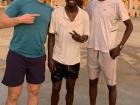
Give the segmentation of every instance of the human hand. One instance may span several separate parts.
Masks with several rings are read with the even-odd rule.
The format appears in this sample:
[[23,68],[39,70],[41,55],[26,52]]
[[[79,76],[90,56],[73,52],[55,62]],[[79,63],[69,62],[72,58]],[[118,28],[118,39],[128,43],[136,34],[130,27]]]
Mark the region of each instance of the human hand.
[[110,55],[112,59],[114,59],[118,56],[120,55],[121,48],[118,46],[110,50]]
[[56,69],[54,60],[53,59],[49,59],[48,62],[48,66],[51,73],[54,73]]
[[41,15],[39,14],[24,14],[24,15],[17,17],[17,18],[19,22],[20,23],[29,24],[33,24],[35,20],[36,17]]
[[71,36],[72,34],[72,39],[74,39],[76,41],[83,43],[82,36],[78,34],[78,33],[73,30],[73,33],[70,32]]

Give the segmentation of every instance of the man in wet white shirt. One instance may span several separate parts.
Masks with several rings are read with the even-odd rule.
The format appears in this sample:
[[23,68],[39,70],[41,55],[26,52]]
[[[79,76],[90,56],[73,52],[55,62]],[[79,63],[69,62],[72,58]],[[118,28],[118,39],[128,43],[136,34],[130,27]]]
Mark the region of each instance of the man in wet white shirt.
[[[91,23],[90,26],[90,34],[88,48],[88,61],[89,81],[89,85],[90,105],[94,105],[96,104],[97,90],[98,79],[100,72],[101,71],[102,71],[104,76],[107,83],[108,88],[109,92],[109,105],[116,105],[116,96],[117,92],[116,91],[116,57],[119,56],[120,53],[124,45],[131,33],[133,28],[133,26],[129,16],[128,15],[127,11],[122,1],[123,0],[91,0],[87,8],[87,11],[89,15]],[[116,36],[118,28],[118,21],[121,20],[122,20],[126,27],[126,29],[123,37],[121,41],[117,46],[116,43]]]

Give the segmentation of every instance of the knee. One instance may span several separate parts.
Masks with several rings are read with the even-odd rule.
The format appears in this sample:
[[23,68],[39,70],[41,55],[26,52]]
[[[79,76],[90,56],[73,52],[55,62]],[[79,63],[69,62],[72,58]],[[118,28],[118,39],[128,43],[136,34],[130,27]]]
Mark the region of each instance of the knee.
[[72,94],[74,94],[74,87],[68,87],[66,88],[67,92],[67,93]]
[[39,94],[39,90],[37,89],[32,89],[32,88],[28,90],[29,97],[30,96],[38,96]]
[[60,87],[57,86],[53,86],[52,91],[52,95],[55,95],[60,93]]
[[20,95],[20,92],[13,92],[15,93],[11,92],[9,93],[8,94],[8,99],[13,102],[16,102],[18,99]]

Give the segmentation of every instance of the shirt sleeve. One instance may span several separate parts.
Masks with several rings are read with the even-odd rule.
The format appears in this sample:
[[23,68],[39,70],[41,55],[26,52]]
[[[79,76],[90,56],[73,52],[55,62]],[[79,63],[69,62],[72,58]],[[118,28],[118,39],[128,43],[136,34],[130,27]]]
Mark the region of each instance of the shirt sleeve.
[[87,13],[85,15],[84,21],[83,25],[84,23],[84,29],[83,33],[84,35],[88,35],[88,37],[90,32],[89,29],[90,31],[89,25],[90,27],[89,21],[89,17]]
[[130,18],[128,14],[128,12],[123,2],[121,1],[123,0],[118,0],[118,5],[117,3],[118,7],[117,5],[118,9],[117,8],[118,12],[118,17],[123,21],[128,20]]
[[18,15],[20,8],[20,0],[15,0],[6,8],[5,13],[10,17],[14,17],[18,16]]
[[51,20],[50,24],[49,33],[55,34],[56,32],[56,23],[55,10],[52,12]]

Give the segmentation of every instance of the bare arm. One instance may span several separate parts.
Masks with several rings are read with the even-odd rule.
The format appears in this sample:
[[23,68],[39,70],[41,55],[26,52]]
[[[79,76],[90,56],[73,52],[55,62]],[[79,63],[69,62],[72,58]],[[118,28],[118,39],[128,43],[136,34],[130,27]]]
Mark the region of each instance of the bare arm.
[[117,47],[110,50],[110,54],[113,59],[114,59],[121,54],[120,53],[120,52],[122,48],[128,39],[133,29],[133,25],[130,19],[129,19],[125,21],[124,22],[124,23],[126,27],[126,29],[122,39],[120,43]]
[[18,24],[19,24],[19,20],[18,17],[13,18],[9,18],[5,13],[2,13],[0,16],[0,30],[2,28],[6,28],[14,26]]
[[53,50],[55,42],[55,34],[53,34],[49,33],[48,40],[48,66],[51,73],[54,73],[55,67],[55,65],[52,57],[53,55]]
[[0,29],[3,28],[7,28],[15,26],[22,23],[29,24],[33,24],[36,16],[39,16],[39,14],[25,14],[21,16],[15,17],[12,18],[7,15],[6,13],[2,13],[0,16]]
[[124,23],[126,27],[126,29],[123,37],[119,45],[119,46],[123,46],[125,44],[129,37],[133,29],[133,25],[130,19],[129,19],[125,21],[124,22]]
[[53,51],[54,46],[55,42],[55,35],[54,34],[50,34],[49,32],[48,41],[48,59],[52,59]]

